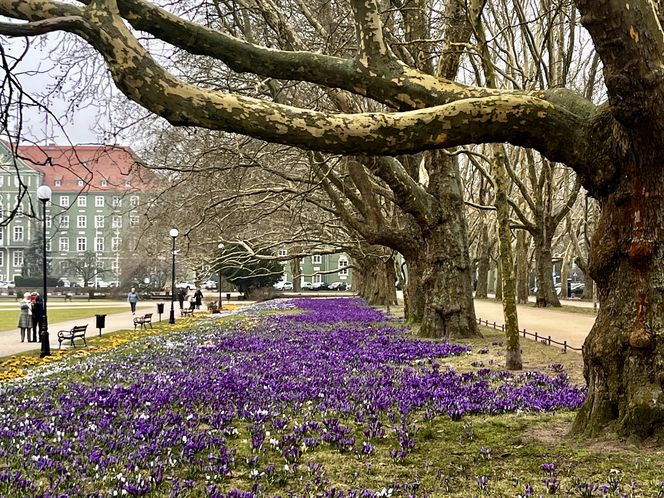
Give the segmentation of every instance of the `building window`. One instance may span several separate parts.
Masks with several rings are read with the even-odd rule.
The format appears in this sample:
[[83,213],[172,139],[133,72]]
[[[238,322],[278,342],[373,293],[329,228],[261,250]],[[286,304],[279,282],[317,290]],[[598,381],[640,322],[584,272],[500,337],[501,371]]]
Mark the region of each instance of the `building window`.
[[131,186],[131,182],[129,178],[126,178],[124,181],[124,185],[127,186]]
[[104,207],[104,197],[102,196],[96,196],[95,199],[95,207]]
[[103,252],[104,250],[104,238],[102,237],[97,237],[95,243],[96,251],[100,251]]
[[4,266],[4,252],[0,252],[0,267]]
[[322,281],[321,276],[320,274],[314,274],[313,279],[313,283],[320,283]]
[[77,218],[77,228],[86,228],[87,226],[87,217],[84,215],[79,215]]
[[82,252],[86,251],[87,249],[87,239],[84,237],[81,237],[77,238],[77,251]]
[[139,218],[137,215],[133,215],[131,216],[130,217],[130,226],[137,226],[139,223]]
[[122,226],[122,217],[120,216],[113,216],[112,223],[112,228],[121,228]]
[[4,186],[4,176],[0,175],[0,187]]
[[111,269],[113,273],[117,275],[119,268],[119,262],[115,260],[114,259],[111,263]]
[[69,197],[65,195],[64,195],[60,197],[60,206],[63,207],[69,207]]
[[320,255],[313,255],[312,258],[312,263],[315,264],[321,264],[322,262],[322,256]]
[[24,256],[23,250],[14,250],[13,253],[13,264],[14,268],[22,267],[23,265],[23,254]]
[[61,180],[57,179],[55,180],[54,181],[54,186],[58,187],[61,186]]
[[104,187],[108,186],[108,181],[106,179],[102,179],[101,182],[101,186]]
[[24,234],[23,227],[17,226],[15,227],[14,228],[14,235],[13,239],[16,243],[17,242],[23,241],[24,237]]
[[77,182],[77,185],[80,186],[84,186],[84,181],[81,179],[80,178]]
[[112,206],[115,207],[120,207],[121,205],[121,201],[120,197],[116,196],[113,196],[112,201]]
[[60,217],[60,227],[63,228],[69,228],[69,217],[68,215],[64,215]]
[[112,238],[112,251],[114,252],[118,252],[120,249],[120,242],[121,242],[120,238],[116,237]]
[[48,239],[46,243],[46,251],[49,252],[52,250],[52,243],[51,239]]
[[130,203],[132,207],[137,207],[139,204],[139,196],[131,196],[130,199]]
[[68,252],[69,250],[69,238],[65,237],[61,237],[59,240],[59,248],[60,252]]
[[4,230],[1,226],[0,228],[0,242],[1,244],[4,240]]
[[104,218],[105,217],[97,215],[99,216],[95,216],[95,228],[104,228]]
[[338,273],[340,276],[343,275],[345,276],[348,275],[348,261],[345,259],[339,259],[338,264],[339,269]]
[[46,226],[47,228],[51,228],[52,224],[52,217],[51,215],[47,215],[45,220],[46,222]]
[[86,207],[87,205],[87,197],[83,196],[79,196],[77,199],[77,203],[78,207]]
[[287,256],[288,254],[288,253],[287,249],[279,249],[278,254],[278,256],[283,257]]

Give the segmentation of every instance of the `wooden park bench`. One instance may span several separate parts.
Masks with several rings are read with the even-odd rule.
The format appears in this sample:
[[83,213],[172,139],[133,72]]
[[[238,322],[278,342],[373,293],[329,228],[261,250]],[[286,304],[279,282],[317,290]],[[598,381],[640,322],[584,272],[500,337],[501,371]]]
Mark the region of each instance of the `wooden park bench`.
[[190,316],[193,316],[194,310],[195,309],[182,309],[180,310],[182,318],[183,317]]
[[146,328],[146,324],[149,324],[151,329],[152,328],[151,321],[153,313],[148,313],[142,316],[138,316],[133,319],[133,323],[135,328],[140,324],[141,328]]
[[87,328],[87,324],[85,325],[78,325],[69,330],[60,330],[58,333],[59,350],[61,346],[63,341],[67,340],[71,340],[71,346],[75,348],[75,344],[74,340],[77,338],[82,338],[86,347],[87,344],[85,337]]

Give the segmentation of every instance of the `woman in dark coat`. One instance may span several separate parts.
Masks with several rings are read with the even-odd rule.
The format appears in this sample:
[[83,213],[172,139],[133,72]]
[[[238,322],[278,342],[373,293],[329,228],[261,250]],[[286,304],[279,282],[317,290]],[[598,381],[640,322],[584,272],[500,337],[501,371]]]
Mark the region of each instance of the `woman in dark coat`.
[[194,294],[196,306],[196,309],[200,309],[202,302],[203,295],[201,290],[199,289],[198,288]]
[[29,342],[38,342],[37,328],[39,328],[39,336],[41,336],[42,328],[42,323],[44,311],[44,302],[42,297],[37,292],[33,292],[32,295],[33,298],[31,311],[32,313],[32,340],[28,337]]

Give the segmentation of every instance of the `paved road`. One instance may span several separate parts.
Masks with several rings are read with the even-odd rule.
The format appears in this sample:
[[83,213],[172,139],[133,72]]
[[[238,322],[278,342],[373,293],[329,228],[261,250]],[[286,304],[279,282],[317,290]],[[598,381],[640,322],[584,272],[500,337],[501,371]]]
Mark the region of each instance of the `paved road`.
[[[566,340],[570,346],[580,348],[595,321],[595,316],[591,314],[560,311],[550,308],[543,309],[525,305],[518,305],[518,318],[520,331],[524,329],[531,333],[536,333],[545,337],[550,335],[552,339],[562,342]],[[504,317],[501,303],[491,299],[475,299],[476,318],[500,324],[504,324]],[[583,303],[579,301],[565,301],[564,304],[575,305],[580,305],[587,308],[588,303]],[[588,304],[592,307],[592,303]]]

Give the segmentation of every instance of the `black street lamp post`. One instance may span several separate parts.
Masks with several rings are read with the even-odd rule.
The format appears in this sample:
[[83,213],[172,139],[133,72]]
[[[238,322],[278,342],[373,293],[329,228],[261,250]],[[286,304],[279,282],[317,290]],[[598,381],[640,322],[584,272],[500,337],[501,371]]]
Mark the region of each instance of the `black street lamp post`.
[[169,234],[172,238],[172,278],[171,299],[171,303],[169,320],[169,324],[175,324],[175,313],[174,309],[175,293],[175,249],[176,239],[179,233],[176,228],[172,228],[169,232]]
[[41,349],[40,354],[40,359],[50,355],[50,342],[48,330],[47,307],[47,262],[46,239],[46,203],[51,199],[52,191],[48,186],[44,185],[37,188],[37,197],[42,203],[43,239],[43,297],[43,313],[40,334]]
[[[222,270],[221,263],[219,263],[219,274],[218,278],[219,292],[219,310],[223,309],[222,302],[222,292],[221,288],[222,274]],[[223,243],[218,243],[218,247],[220,250],[220,252],[223,252],[224,248],[225,247]]]

